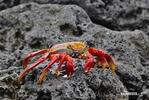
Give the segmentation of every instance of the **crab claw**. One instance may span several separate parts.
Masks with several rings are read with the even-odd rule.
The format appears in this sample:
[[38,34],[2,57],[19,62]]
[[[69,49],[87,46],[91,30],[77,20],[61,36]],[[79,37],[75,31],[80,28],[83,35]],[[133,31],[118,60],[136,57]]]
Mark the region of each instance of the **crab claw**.
[[98,56],[96,59],[96,64],[94,66],[95,69],[98,65],[99,66],[100,63],[102,66],[102,70],[103,72],[106,67],[106,61],[104,57],[105,56],[100,55],[102,56]]
[[[97,57],[96,62],[98,62],[99,61],[102,66],[102,71],[104,71],[106,67],[106,61],[104,57],[104,52],[99,50],[97,50]],[[97,65],[95,64],[95,66],[99,66]]]
[[88,52],[84,54],[86,55],[84,56],[87,56],[87,59],[85,60],[84,71],[87,72],[90,70],[93,65],[94,61],[93,56]]
[[105,52],[105,57],[107,61],[112,72],[113,74],[115,71],[115,65],[113,60],[112,60],[111,56],[106,53]]
[[[102,66],[102,70],[103,72],[106,67],[106,61],[108,62],[111,72],[114,73],[115,71],[115,66],[114,62],[111,57],[111,56],[104,52],[100,50],[93,48],[88,48],[88,51],[92,54],[96,56],[97,56],[97,58],[96,63],[94,67],[97,67],[100,63]],[[105,60],[105,59],[106,59],[107,60]]]
[[65,69],[67,76],[68,77],[69,77],[73,74],[74,68],[74,59],[72,57],[68,56],[67,57],[65,65]]

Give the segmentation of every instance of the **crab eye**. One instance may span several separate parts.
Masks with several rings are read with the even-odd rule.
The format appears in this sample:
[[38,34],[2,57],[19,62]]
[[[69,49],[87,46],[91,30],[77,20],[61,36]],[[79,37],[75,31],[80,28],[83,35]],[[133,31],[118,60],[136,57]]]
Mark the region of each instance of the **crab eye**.
[[85,45],[84,48],[89,48],[89,46]]
[[67,45],[69,46],[66,48],[70,49],[73,49],[71,45]]

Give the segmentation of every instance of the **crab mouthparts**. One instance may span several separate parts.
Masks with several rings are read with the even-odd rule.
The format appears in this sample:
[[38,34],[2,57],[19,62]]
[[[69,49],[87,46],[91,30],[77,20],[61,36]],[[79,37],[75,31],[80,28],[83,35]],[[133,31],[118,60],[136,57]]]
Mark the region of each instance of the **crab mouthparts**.
[[73,51],[70,55],[70,56],[75,58],[76,57],[80,55],[80,54],[79,50],[77,50]]

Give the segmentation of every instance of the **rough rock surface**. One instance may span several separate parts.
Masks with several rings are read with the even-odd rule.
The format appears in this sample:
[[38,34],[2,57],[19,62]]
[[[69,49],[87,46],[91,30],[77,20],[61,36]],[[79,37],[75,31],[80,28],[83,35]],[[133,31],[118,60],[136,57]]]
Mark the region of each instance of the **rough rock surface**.
[[[74,5],[68,5],[46,4],[41,5],[34,3],[27,4],[23,4],[10,9],[2,10],[0,13],[0,80],[0,99],[5,100],[5,99],[34,100],[50,100],[48,99],[57,100],[81,100],[87,100],[112,99],[117,100],[124,99],[122,100],[135,99],[142,100],[143,97],[148,98],[147,91],[145,91],[149,89],[149,49],[149,41],[146,33],[140,30],[128,31],[115,31],[111,30],[99,25],[92,23],[87,13],[83,9],[78,6]],[[83,70],[84,61],[80,60],[76,60],[75,65],[75,70],[72,77],[68,78],[65,78],[65,73],[64,68],[61,69],[60,74],[58,78],[55,77],[55,70],[58,63],[57,63],[50,68],[46,74],[41,85],[38,84],[38,79],[41,72],[48,62],[48,60],[38,66],[25,75],[25,76],[22,80],[20,85],[17,84],[17,78],[20,73],[24,71],[21,65],[22,60],[27,54],[44,48],[48,48],[57,43],[67,42],[70,41],[85,41],[89,47],[93,47],[104,51],[111,55],[115,62],[116,66],[116,71],[113,75],[108,68],[102,73],[100,67],[95,69],[93,67],[87,74]],[[30,64],[37,60],[37,56],[30,61]],[[131,93],[138,93],[135,95],[125,95],[130,92]]]
[[77,5],[81,7],[86,11],[93,22],[97,24],[103,25],[103,26],[113,30],[135,30],[137,29],[145,31],[147,35],[148,34],[149,35],[149,13],[149,1],[147,0],[0,0],[0,10],[6,9],[6,8],[18,5],[18,4],[32,2],[36,2],[40,4],[54,3],[55,4],[65,4],[69,5],[72,4]]

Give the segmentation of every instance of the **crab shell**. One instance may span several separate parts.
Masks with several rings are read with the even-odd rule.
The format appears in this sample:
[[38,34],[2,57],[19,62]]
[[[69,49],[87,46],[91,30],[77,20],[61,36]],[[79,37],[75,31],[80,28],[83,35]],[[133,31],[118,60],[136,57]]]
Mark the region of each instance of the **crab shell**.
[[48,63],[46,67],[41,74],[39,78],[39,83],[41,83],[44,76],[49,67],[51,67],[56,61],[60,60],[59,63],[58,67],[56,71],[56,78],[58,75],[58,73],[64,61],[65,61],[65,69],[67,76],[68,77],[69,77],[73,74],[74,68],[74,58],[85,59],[85,63],[84,68],[85,72],[88,72],[90,70],[94,63],[94,59],[93,56],[96,56],[96,62],[94,66],[94,68],[95,68],[101,64],[102,66],[102,70],[103,72],[106,67],[106,62],[108,62],[110,68],[113,74],[115,71],[115,65],[110,55],[109,55],[101,50],[100,50],[93,48],[87,48],[85,43],[83,42],[69,42],[65,43],[57,44],[48,49],[44,49],[27,55],[24,59],[22,64],[24,68],[26,68],[28,63],[28,59],[35,56],[39,54],[43,54],[37,61],[28,68],[20,75],[18,79],[18,83],[20,83],[20,81],[25,74],[30,70],[35,67],[39,64],[43,62],[47,59],[49,58],[50,62]]

